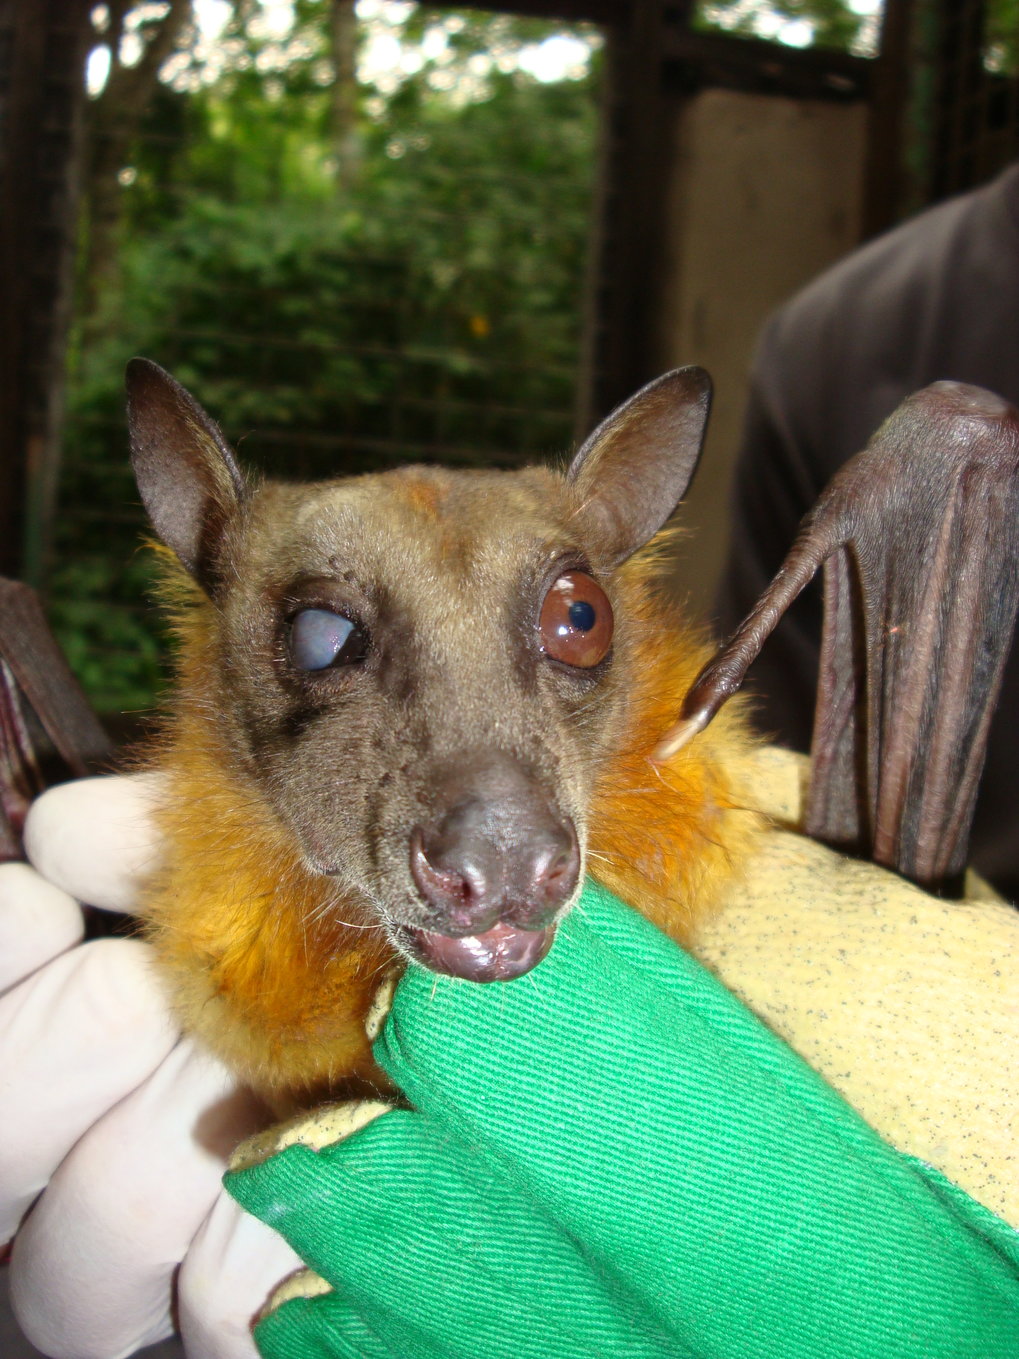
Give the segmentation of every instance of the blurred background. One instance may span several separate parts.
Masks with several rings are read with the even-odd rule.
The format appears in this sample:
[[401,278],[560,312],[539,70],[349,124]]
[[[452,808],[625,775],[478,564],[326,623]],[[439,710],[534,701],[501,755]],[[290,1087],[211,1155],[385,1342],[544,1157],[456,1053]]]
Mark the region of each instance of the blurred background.
[[708,611],[726,540],[726,497],[755,335],[770,310],[833,260],[922,206],[986,180],[1019,152],[1019,0],[863,0],[507,0],[499,10],[412,4],[407,0],[4,0],[0,5],[0,296],[0,574],[23,577],[40,590],[71,664],[102,714],[140,714],[152,708],[162,680],[162,640],[151,606],[143,517],[128,469],[121,373],[132,353],[155,358],[195,392],[248,463],[280,476],[334,476],[414,460],[502,466],[564,455],[613,405],[668,366],[697,361],[713,373],[717,396],[707,454],[685,517],[690,531],[677,569],[677,591],[694,610]]

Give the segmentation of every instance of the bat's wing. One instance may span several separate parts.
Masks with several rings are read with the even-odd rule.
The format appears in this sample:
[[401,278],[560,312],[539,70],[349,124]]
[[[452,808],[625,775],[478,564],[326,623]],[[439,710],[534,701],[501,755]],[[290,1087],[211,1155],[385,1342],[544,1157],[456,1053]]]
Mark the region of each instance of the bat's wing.
[[662,759],[703,728],[738,687],[776,623],[824,561],[825,611],[806,828],[816,838],[890,867],[931,890],[953,891],[961,879],[990,720],[1010,646],[1019,596],[1019,411],[983,389],[947,382],[933,385],[907,399],[880,429],[865,450],[840,469],[804,522],[786,561],[758,604],[700,675],[688,695],[678,724],[659,746]]
[[0,578],[0,861],[21,857],[20,834],[29,803],[51,780],[51,766],[55,761],[66,775],[79,776],[92,772],[110,757],[111,747],[47,625],[39,602],[31,588]]

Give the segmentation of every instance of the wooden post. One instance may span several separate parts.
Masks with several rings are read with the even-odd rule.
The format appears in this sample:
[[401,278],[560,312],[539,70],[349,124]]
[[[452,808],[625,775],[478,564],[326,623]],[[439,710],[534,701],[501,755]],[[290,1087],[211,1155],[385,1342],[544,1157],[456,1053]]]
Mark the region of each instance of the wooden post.
[[0,44],[5,50],[5,79],[0,92],[0,284],[4,319],[0,329],[0,574],[39,576],[42,568],[44,532],[55,492],[59,424],[63,393],[63,362],[73,265],[85,66],[90,31],[89,0],[9,0],[0,12]]
[[867,239],[893,226],[901,214],[904,167],[904,118],[909,99],[913,60],[912,37],[914,0],[886,0],[869,110],[865,167],[862,236]]
[[667,24],[685,23],[685,13],[679,18],[674,4],[666,15],[665,0],[634,0],[608,30],[597,231],[592,254],[592,273],[577,421],[578,430],[586,433],[599,418],[655,375],[660,286],[670,121],[667,112],[664,56]]

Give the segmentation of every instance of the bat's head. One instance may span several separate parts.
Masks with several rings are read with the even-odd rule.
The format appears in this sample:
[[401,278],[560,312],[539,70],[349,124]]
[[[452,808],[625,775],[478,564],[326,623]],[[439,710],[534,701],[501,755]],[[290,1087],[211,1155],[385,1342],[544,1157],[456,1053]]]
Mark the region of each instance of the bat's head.
[[611,756],[624,720],[632,635],[616,577],[616,569],[659,530],[686,489],[700,449],[711,389],[701,369],[679,369],[646,387],[595,430],[564,476],[540,467],[514,472],[458,471],[421,467],[300,486],[247,480],[215,424],[182,387],[151,361],[134,360],[127,369],[132,452],[140,492],[156,532],[205,592],[211,608],[213,644],[205,691],[213,695],[217,728],[260,800],[292,834],[311,872],[337,878],[402,952],[441,972],[480,981],[515,978],[539,961],[580,888],[587,834],[586,812],[596,777]]

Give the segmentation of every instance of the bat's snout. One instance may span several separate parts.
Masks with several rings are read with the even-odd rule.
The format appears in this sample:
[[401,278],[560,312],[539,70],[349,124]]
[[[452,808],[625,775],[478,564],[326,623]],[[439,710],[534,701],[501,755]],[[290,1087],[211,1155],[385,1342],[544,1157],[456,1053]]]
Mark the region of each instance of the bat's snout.
[[421,926],[410,930],[410,950],[432,969],[480,981],[508,979],[526,972],[542,958],[552,942],[556,917],[574,896],[580,877],[581,857],[574,821],[553,807],[538,779],[516,761],[504,758],[473,771],[461,768],[446,784],[440,812],[427,824],[415,826],[410,839],[410,874],[426,910]]

